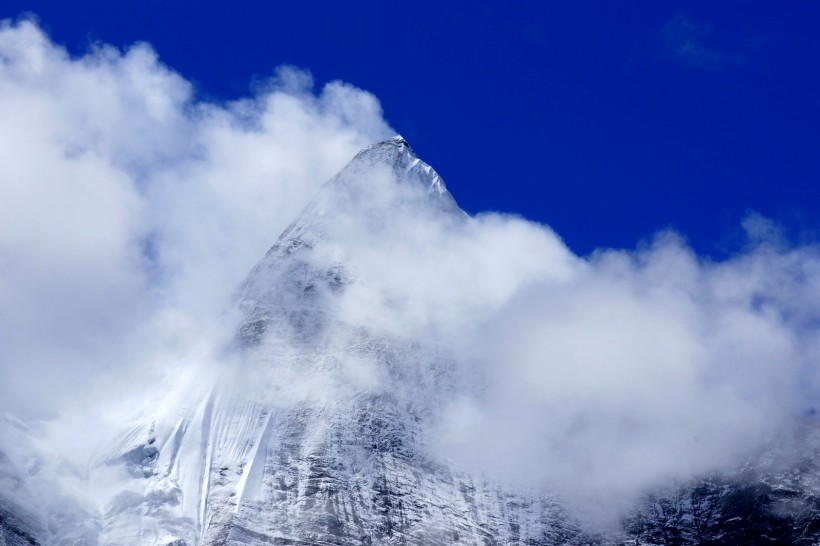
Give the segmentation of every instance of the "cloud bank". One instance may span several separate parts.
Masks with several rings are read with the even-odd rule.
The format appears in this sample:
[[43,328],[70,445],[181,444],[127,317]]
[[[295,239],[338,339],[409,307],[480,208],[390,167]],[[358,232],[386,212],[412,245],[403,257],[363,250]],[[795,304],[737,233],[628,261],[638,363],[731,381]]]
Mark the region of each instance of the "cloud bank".
[[[583,499],[629,495],[664,478],[689,476],[725,465],[816,403],[820,319],[820,257],[815,246],[788,247],[764,218],[748,217],[749,246],[728,260],[713,261],[696,255],[677,234],[664,233],[633,250],[601,250],[588,257],[576,256],[550,228],[507,215],[485,214],[453,221],[450,216],[409,206],[391,217],[393,229],[361,229],[361,224],[340,225],[334,236],[350,270],[368,280],[341,295],[340,317],[395,336],[421,339],[445,348],[457,364],[462,388],[442,409],[430,432],[431,444],[449,458],[507,481],[584,493]],[[252,97],[224,104],[197,101],[191,83],[160,63],[151,47],[142,43],[123,51],[102,44],[74,59],[32,23],[5,21],[0,28],[0,322],[0,409],[25,418],[51,416],[76,403],[101,412],[106,398],[137,397],[167,369],[204,356],[221,338],[220,317],[238,283],[324,182],[364,146],[392,134],[373,95],[336,81],[314,94],[307,74],[285,67]]]

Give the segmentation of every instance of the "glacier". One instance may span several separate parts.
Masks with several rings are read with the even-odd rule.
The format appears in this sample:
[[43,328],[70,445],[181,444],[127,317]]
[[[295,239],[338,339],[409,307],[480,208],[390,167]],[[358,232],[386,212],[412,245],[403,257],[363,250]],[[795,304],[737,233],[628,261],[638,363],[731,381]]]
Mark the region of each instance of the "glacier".
[[[0,546],[81,544],[183,546],[206,545],[503,545],[816,543],[820,538],[820,503],[816,456],[820,439],[813,421],[805,419],[795,436],[771,439],[768,450],[750,456],[737,470],[647,492],[625,517],[622,530],[593,530],[554,493],[537,485],[527,490],[508,486],[446,459],[434,448],[431,433],[447,403],[463,392],[481,388],[481,378],[466,374],[446,343],[390,323],[411,310],[412,302],[386,298],[376,287],[370,262],[350,260],[350,245],[367,245],[371,233],[391,232],[396,245],[412,217],[414,229],[460,229],[468,219],[435,171],[415,154],[403,137],[395,137],[365,149],[331,180],[283,233],[238,288],[233,306],[235,334],[222,350],[223,369],[193,377],[154,409],[137,413],[81,468],[38,440],[37,426],[4,415],[0,424]],[[357,303],[378,299],[389,314],[362,315]]]

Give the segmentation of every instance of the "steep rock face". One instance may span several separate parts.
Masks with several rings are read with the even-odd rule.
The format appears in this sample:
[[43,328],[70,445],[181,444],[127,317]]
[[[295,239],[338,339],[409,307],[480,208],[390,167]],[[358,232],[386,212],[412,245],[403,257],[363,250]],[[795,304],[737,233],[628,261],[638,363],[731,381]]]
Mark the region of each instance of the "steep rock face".
[[689,482],[674,484],[648,493],[640,500],[624,523],[623,543],[633,544],[694,545],[746,545],[789,544],[802,545],[817,544],[820,538],[820,427],[814,419],[798,422],[794,428],[783,432],[770,439],[764,449],[752,455],[738,468]]
[[33,504],[31,492],[27,490],[25,475],[15,466],[6,453],[0,451],[0,489],[3,493],[0,497],[0,546],[17,546],[37,544],[45,534],[38,514],[32,513],[30,508]]
[[13,546],[95,544],[99,520],[93,508],[76,491],[83,481],[82,473],[57,454],[51,452],[35,440],[36,434],[28,426],[9,415],[0,415],[0,436],[5,442],[0,453],[0,546]]

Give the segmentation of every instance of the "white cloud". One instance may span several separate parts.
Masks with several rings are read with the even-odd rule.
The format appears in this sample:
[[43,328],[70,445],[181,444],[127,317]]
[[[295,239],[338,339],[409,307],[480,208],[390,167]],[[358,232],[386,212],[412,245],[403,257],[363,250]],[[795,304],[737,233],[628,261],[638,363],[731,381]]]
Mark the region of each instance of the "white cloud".
[[658,46],[661,54],[670,59],[695,68],[712,71],[722,70],[730,66],[746,64],[749,60],[746,55],[736,51],[732,51],[716,45],[709,39],[713,29],[712,25],[699,23],[691,19],[682,13],[678,13],[663,26],[657,36],[660,42]]
[[0,387],[1,409],[36,411],[89,395],[87,386],[109,371],[142,370],[171,323],[201,328],[222,310],[236,285],[323,181],[341,167],[359,148],[391,134],[374,96],[341,82],[332,82],[314,95],[308,74],[285,66],[251,98],[225,104],[195,101],[191,84],[161,63],[149,45],[138,44],[122,52],[108,45],[97,45],[81,57],[72,58],[30,21],[0,25],[0,151],[0,359],[5,379]]
[[817,307],[820,285],[812,274],[820,264],[816,249],[785,250],[762,246],[720,264],[699,259],[675,237],[662,236],[650,247],[639,252],[601,251],[568,278],[558,282],[537,282],[517,292],[485,325],[468,360],[478,364],[487,378],[484,390],[454,402],[439,431],[442,446],[451,456],[515,482],[531,485],[547,483],[600,515],[610,515],[645,488],[727,467],[758,446],[768,435],[792,422],[813,403],[814,395],[802,386],[815,381],[818,354]]

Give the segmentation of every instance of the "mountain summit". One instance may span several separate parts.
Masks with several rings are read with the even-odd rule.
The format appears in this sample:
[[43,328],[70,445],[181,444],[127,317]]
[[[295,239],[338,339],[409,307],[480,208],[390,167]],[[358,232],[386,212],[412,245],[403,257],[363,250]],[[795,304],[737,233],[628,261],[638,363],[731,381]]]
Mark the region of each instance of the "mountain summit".
[[427,164],[418,157],[403,137],[397,135],[382,142],[373,145],[359,152],[348,167],[355,166],[365,166],[384,165],[388,166],[396,173],[398,180],[406,182],[415,182],[427,187],[429,193],[434,194],[446,201],[452,201],[452,197],[447,190],[440,176]]
[[387,233],[399,241],[414,224],[459,223],[466,218],[434,169],[420,159],[402,137],[397,136],[363,149],[336,175],[323,185],[317,196],[286,229],[241,285],[237,297],[245,318],[238,335],[245,344],[257,343],[270,324],[270,316],[297,309],[302,321],[287,339],[303,338],[311,331],[307,323],[326,315],[331,304],[326,295],[339,291],[355,272],[350,270],[350,249],[355,246],[377,246]]

